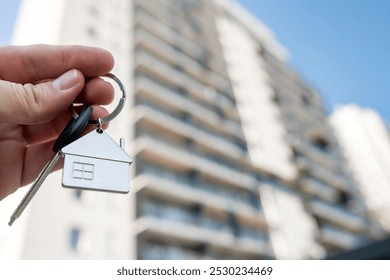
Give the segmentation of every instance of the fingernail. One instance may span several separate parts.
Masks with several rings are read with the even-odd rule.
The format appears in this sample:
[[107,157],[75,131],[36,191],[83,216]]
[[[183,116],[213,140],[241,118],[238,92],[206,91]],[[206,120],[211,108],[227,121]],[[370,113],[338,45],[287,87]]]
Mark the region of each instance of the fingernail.
[[76,84],[77,84],[79,80],[78,77],[78,72],[74,69],[68,71],[53,81],[53,87],[58,90],[66,90],[72,87]]

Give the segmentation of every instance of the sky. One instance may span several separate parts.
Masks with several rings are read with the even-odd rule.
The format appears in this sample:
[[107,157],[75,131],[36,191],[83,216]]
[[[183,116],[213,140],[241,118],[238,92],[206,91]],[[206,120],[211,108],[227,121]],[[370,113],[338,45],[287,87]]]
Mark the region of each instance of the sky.
[[[366,108],[372,108],[381,114],[386,120],[390,122],[390,113],[388,109],[390,98],[390,91],[388,86],[390,78],[390,1],[384,0],[294,0],[237,0],[240,4],[249,10],[273,31],[279,43],[285,47],[290,53],[289,64],[300,73],[303,78],[321,94],[329,112],[338,105],[354,103]],[[9,44],[19,1],[0,0],[0,45]]]
[[390,1],[384,0],[294,0],[238,0],[243,5],[274,31],[277,39],[290,53],[289,64],[300,73],[303,78],[321,94],[327,106],[329,112],[339,104],[355,103],[363,107],[368,107],[376,110],[388,121],[390,121],[390,92],[389,88],[390,80]]

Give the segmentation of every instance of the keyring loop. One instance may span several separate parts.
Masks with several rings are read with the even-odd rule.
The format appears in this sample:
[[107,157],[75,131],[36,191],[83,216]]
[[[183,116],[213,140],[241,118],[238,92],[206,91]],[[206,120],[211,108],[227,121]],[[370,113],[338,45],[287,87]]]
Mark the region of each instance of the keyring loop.
[[[120,89],[122,93],[122,97],[121,97],[117,106],[109,115],[103,118],[99,118],[98,120],[90,120],[87,125],[97,125],[100,127],[105,123],[112,121],[115,117],[117,117],[122,110],[124,106],[126,98],[126,91],[124,86],[120,80],[115,75],[111,73],[107,73],[107,74],[100,76],[109,78],[113,80],[118,84]],[[73,106],[72,105],[73,115],[74,118],[78,118],[78,114],[75,111]]]
[[101,134],[103,131],[103,126],[102,128],[103,122],[104,121],[100,118],[97,118],[98,126],[97,132]]

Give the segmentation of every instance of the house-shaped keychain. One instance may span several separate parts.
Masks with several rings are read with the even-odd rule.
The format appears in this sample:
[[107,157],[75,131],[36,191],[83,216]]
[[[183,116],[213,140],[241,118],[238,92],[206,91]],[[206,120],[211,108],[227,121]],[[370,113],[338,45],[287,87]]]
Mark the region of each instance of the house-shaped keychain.
[[124,140],[122,137],[119,146],[105,131],[99,131],[94,130],[83,137],[63,148],[62,151],[64,158],[64,163],[62,183],[63,187],[81,189],[113,192],[124,193],[128,193],[130,189],[130,170],[129,166],[132,162],[131,157],[126,152],[124,148]]

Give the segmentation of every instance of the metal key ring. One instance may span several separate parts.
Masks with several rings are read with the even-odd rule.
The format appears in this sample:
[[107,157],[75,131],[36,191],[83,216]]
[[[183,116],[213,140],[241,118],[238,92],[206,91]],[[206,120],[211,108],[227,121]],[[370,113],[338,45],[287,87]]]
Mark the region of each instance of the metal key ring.
[[[111,73],[107,73],[107,74],[100,76],[109,78],[113,80],[118,84],[120,89],[122,93],[122,97],[121,97],[117,106],[109,115],[99,120],[90,120],[87,125],[98,125],[100,126],[105,123],[109,122],[119,115],[119,114],[122,110],[124,106],[126,98],[126,91],[124,86],[120,80],[115,75]],[[74,118],[78,118],[78,114],[75,111],[73,106],[72,105],[73,115]]]

